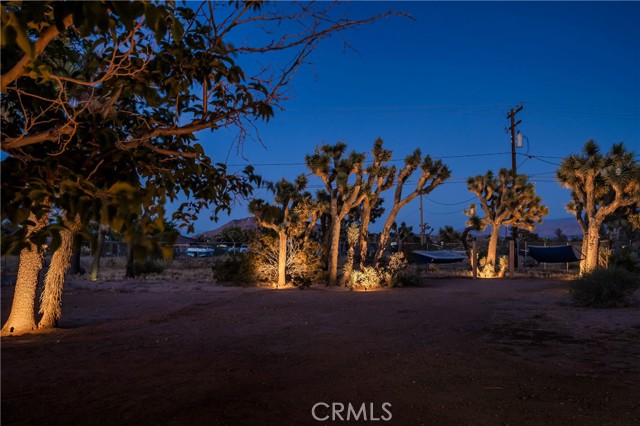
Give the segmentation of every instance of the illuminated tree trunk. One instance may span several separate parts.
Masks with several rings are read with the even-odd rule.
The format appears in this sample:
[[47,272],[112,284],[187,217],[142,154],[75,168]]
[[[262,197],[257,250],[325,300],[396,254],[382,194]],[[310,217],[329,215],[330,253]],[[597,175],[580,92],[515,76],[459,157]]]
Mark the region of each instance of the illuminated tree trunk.
[[363,205],[361,221],[361,226],[359,238],[360,252],[360,268],[363,269],[366,260],[368,255],[368,231],[371,218],[371,208],[366,201]]
[[341,225],[341,221],[336,215],[331,214],[334,218],[331,228],[330,252],[329,259],[329,285],[333,286],[337,284],[338,272],[339,252],[339,248]]
[[[20,251],[20,257],[18,271],[11,310],[9,317],[2,329],[2,335],[8,334],[17,335],[30,331],[36,328],[34,311],[37,287],[39,274],[42,268],[43,258],[45,247],[32,244]],[[48,217],[45,213],[39,220],[32,212],[29,217],[29,221],[33,222],[36,225],[27,227],[27,235],[30,235],[42,229],[48,222]]]
[[50,264],[45,277],[44,290],[41,296],[41,303],[39,312],[42,316],[37,328],[51,328],[56,326],[61,315],[62,295],[65,279],[65,275],[69,267],[73,249],[73,242],[80,225],[80,217],[76,216],[73,221],[65,224],[66,227],[60,231],[60,245],[52,256]]
[[359,227],[353,223],[347,230],[347,243],[348,247],[347,256],[345,263],[343,267],[343,276],[342,280],[345,286],[350,286],[350,278],[352,274],[354,262],[355,252],[355,247],[358,240],[361,235]]
[[584,259],[580,264],[580,273],[581,275],[592,271],[597,268],[598,264],[599,242],[599,227],[594,222],[590,222],[587,233],[583,241],[583,251],[586,247],[586,253],[583,253]]
[[278,234],[279,236],[279,249],[278,270],[277,287],[281,287],[285,286],[286,282],[286,271],[287,249],[287,235],[285,230],[279,230]]
[[485,273],[489,273],[493,276],[496,271],[496,258],[497,248],[499,236],[500,226],[498,225],[493,225],[491,231],[486,262],[484,268]]
[[385,223],[382,231],[380,235],[379,244],[378,248],[375,255],[374,262],[375,267],[377,268],[383,256],[386,245],[396,217],[400,210],[406,203],[402,204],[403,205],[398,204],[394,205],[389,214]]

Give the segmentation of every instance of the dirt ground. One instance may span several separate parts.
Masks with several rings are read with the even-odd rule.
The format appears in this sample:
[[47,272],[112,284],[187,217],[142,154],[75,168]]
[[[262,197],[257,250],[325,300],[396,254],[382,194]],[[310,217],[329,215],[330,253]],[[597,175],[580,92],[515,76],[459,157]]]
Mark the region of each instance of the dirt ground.
[[[596,310],[571,307],[565,282],[542,280],[474,280],[458,278],[425,280],[423,287],[370,292],[352,292],[339,288],[314,287],[304,290],[278,290],[223,287],[206,284],[123,281],[98,284],[76,280],[65,291],[61,328],[48,333],[2,339],[2,425],[332,425],[365,424],[462,426],[467,425],[639,425],[640,421],[640,305],[618,310]],[[7,318],[13,287],[2,287],[2,321]],[[345,405],[340,417],[331,418],[332,403]],[[366,406],[354,422],[354,411],[347,421],[348,403],[357,410]]]

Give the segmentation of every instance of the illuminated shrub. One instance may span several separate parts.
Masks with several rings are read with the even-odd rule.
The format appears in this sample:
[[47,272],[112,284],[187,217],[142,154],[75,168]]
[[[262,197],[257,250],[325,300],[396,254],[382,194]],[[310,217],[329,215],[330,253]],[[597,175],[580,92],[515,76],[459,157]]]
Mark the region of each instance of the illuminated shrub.
[[352,288],[358,290],[365,289],[363,290],[382,287],[395,287],[417,285],[419,282],[419,272],[417,267],[409,265],[405,255],[401,252],[392,254],[389,260],[388,264],[384,267],[377,269],[370,267],[365,267],[361,270],[353,270],[350,281]]
[[358,290],[366,290],[381,287],[382,282],[381,278],[381,274],[373,267],[366,266],[361,270],[354,270],[351,275],[351,279],[350,280],[352,288]]
[[[291,239],[287,242],[286,279],[288,284],[299,287],[309,286],[313,282],[320,279],[321,272],[320,245],[314,241],[305,241],[301,239]],[[257,280],[268,284],[275,285],[278,275],[279,243],[278,238],[268,235],[264,235],[249,245],[252,264]]]

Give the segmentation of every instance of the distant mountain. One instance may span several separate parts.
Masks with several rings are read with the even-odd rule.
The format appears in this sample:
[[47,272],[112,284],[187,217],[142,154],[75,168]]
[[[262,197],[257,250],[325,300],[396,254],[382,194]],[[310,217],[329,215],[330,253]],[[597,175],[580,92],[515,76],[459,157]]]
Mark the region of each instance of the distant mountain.
[[257,231],[258,227],[254,216],[233,220],[213,230],[207,231],[202,233],[195,236],[195,238],[200,239],[206,239],[211,238],[220,234],[227,229],[237,227],[248,230],[252,230]]
[[[582,231],[576,219],[572,217],[566,217],[568,218],[550,219],[544,219],[542,223],[538,224],[533,231],[543,238],[556,238],[555,230],[561,229],[564,235],[569,238],[574,237],[582,238]],[[490,229],[486,229],[477,235],[486,236],[490,234]],[[500,235],[504,236],[506,231],[502,227]]]
[[572,217],[566,217],[568,218],[554,219],[544,219],[542,223],[537,225],[533,232],[537,233],[540,237],[550,238],[556,237],[555,232],[558,229],[562,229],[564,235],[568,237],[582,237],[582,231],[576,219]]

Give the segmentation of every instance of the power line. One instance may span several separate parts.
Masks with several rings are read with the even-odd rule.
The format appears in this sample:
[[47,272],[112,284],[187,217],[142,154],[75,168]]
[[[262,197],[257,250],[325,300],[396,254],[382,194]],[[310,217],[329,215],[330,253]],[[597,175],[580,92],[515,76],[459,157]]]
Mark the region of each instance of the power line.
[[436,204],[448,206],[453,205],[458,205],[467,203],[475,199],[476,198],[475,196],[466,200],[454,203],[449,203],[439,202],[432,199],[428,197],[426,197],[428,200]]
[[[276,167],[285,166],[306,166],[306,162],[289,162],[285,163],[261,163],[231,164],[227,164],[227,167],[241,167],[249,165],[254,166],[267,167],[272,166]],[[464,154],[457,155],[439,156],[432,156],[433,159],[441,159],[464,158],[468,158],[481,157],[503,155],[509,154],[509,152],[494,152],[490,153],[486,153]],[[403,162],[406,160],[403,158],[401,159],[392,159],[388,162]],[[370,159],[369,161],[365,161],[365,163],[373,163]]]

